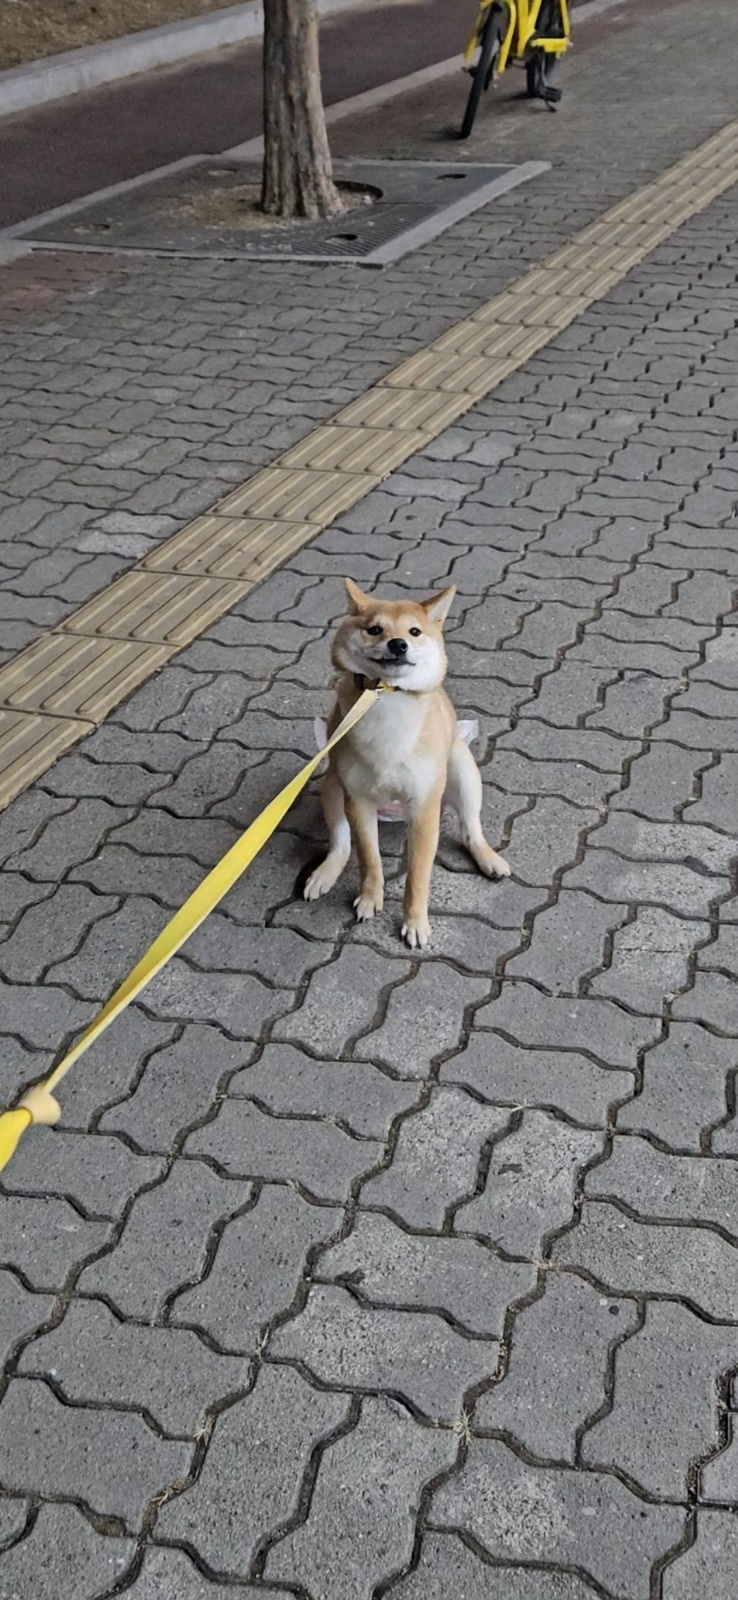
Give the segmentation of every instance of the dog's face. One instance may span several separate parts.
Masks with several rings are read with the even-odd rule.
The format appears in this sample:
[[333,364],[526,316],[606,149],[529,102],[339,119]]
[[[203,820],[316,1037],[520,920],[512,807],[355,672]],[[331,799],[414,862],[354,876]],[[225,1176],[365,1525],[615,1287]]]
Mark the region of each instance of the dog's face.
[[350,612],[338,628],[332,651],[333,664],[341,670],[360,675],[374,681],[383,679],[393,686],[416,692],[429,691],[440,686],[448,666],[441,630],[456,592],[452,587],[422,602],[388,601],[366,595],[350,580],[345,580]]

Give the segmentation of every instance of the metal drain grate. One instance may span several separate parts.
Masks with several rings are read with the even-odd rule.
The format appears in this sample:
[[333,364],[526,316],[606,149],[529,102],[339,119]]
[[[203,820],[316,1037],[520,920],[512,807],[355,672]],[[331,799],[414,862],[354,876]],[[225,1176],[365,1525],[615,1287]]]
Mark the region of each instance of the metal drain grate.
[[260,169],[252,163],[203,159],[176,171],[90,201],[84,200],[14,230],[14,234],[36,244],[70,249],[153,253],[198,257],[326,262],[337,261],[380,266],[398,258],[513,187],[548,169],[545,163],[528,163],[517,166],[404,162],[336,161],[337,180],[373,191],[375,201],[327,222],[243,226],[218,220],[212,202],[214,194],[223,198],[227,209],[228,191],[260,182]]

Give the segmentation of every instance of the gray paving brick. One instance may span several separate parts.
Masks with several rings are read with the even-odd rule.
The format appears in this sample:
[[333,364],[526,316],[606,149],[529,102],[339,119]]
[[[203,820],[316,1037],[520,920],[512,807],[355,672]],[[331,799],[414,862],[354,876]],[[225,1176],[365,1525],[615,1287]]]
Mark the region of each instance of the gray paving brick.
[[723,1034],[738,1036],[738,990],[734,981],[720,972],[696,972],[693,989],[678,997],[673,1006],[674,1016],[704,1023]]
[[14,1274],[8,1271],[0,1271],[0,1365],[4,1366],[18,1342],[37,1330],[48,1319],[54,1303],[53,1296],[36,1295],[28,1291]]
[[113,717],[85,740],[82,754],[93,761],[112,766],[135,764],[165,776],[178,772],[186,761],[204,747],[175,734],[169,734],[149,730],[133,731],[125,727]]
[[535,1283],[535,1269],[502,1261],[476,1241],[410,1235],[385,1216],[360,1212],[349,1237],[322,1254],[315,1273],[322,1280],[349,1284],[366,1302],[403,1309],[412,1308],[444,1311],[452,1322],[477,1334],[501,1338],[507,1306],[530,1291]]
[[[188,739],[209,741],[226,729],[235,730],[238,718],[243,716],[245,706],[254,691],[254,682],[238,673],[219,673],[212,680],[188,673],[189,693],[178,708],[167,705],[158,708],[155,723],[162,731],[182,734]],[[237,750],[228,759],[228,766],[225,770],[226,782],[229,768],[236,777],[239,754],[242,767],[247,759]],[[192,792],[185,771],[181,776],[180,797],[186,803]],[[191,782],[197,786],[197,774],[191,774]],[[222,770],[220,760],[214,772]],[[205,757],[199,770],[205,770]],[[185,810],[180,814],[191,814]]]
[[20,1040],[7,1036],[0,1036],[0,1102],[3,1106],[12,1105],[21,1092],[37,1079],[39,1069],[39,1058],[36,1052],[26,1048]]
[[460,717],[470,713],[478,714],[484,718],[483,733],[489,733],[489,719],[498,719],[506,728],[507,720],[516,710],[528,700],[530,692],[529,685],[516,683],[507,679],[505,659],[498,658],[498,672],[482,677],[473,675],[473,670],[467,675],[456,677],[452,675],[446,681],[447,691]]
[[[32,1289],[43,1292],[62,1289],[70,1269],[104,1244],[109,1237],[110,1229],[106,1222],[85,1220],[67,1201],[54,1197],[33,1197],[6,1195],[0,1200],[2,1215],[2,1264],[21,1273]],[[27,1136],[43,1139],[46,1129]]]
[[131,1529],[139,1527],[148,1502],[174,1480],[188,1473],[192,1452],[186,1443],[157,1439],[141,1418],[120,1412],[63,1406],[46,1385],[36,1380],[13,1379],[0,1405],[0,1473],[8,1489],[22,1491],[30,1482],[42,1496],[82,1498],[97,1514],[118,1517]]
[[[735,698],[730,688],[708,682],[690,681],[685,694],[680,697],[675,710],[686,715],[691,714],[702,717],[706,721],[715,721],[729,724],[735,720]],[[713,730],[716,743],[728,745],[728,739],[722,737],[724,729],[720,726]]]
[[238,1357],[214,1355],[191,1331],[143,1327],[120,1322],[101,1302],[72,1301],[60,1326],[28,1346],[18,1368],[24,1375],[53,1376],[55,1385],[71,1403],[124,1406],[148,1412],[163,1431],[171,1435],[194,1436],[203,1419],[205,1409],[242,1387],[248,1378],[247,1365]]
[[254,1099],[275,1114],[335,1119],[362,1137],[386,1138],[396,1115],[409,1109],[414,1103],[419,1092],[417,1084],[393,1080],[369,1064],[316,1061],[288,1044],[268,1044],[257,1063],[239,1072],[229,1085],[229,1096]]
[[[130,1600],[170,1600],[176,1596],[176,1600],[233,1600],[233,1587],[228,1583],[221,1585],[203,1577],[188,1555],[175,1548],[150,1546],[145,1552],[140,1574],[130,1587],[125,1591]],[[244,1600],[255,1600],[264,1590],[246,1583],[236,1590]],[[291,1600],[286,1590],[271,1588],[268,1592],[271,1600]]]
[[689,818],[682,823],[647,821],[628,812],[616,812],[608,817],[606,823],[591,836],[590,845],[616,852],[635,861],[670,862],[691,867],[697,866],[707,873],[719,875],[729,872],[736,847],[735,842],[710,828],[694,825]]
[[83,881],[99,891],[138,897],[149,896],[168,910],[176,910],[202,881],[203,871],[196,863],[185,856],[173,854],[140,854],[126,845],[106,844],[89,863],[84,863],[71,874],[73,881]]
[[640,738],[644,729],[652,727],[664,714],[666,700],[680,688],[680,679],[652,676],[645,672],[634,670],[624,672],[604,690],[603,705],[588,716],[588,726],[600,728],[626,738]]
[[590,1600],[594,1591],[578,1577],[548,1569],[537,1571],[516,1566],[492,1567],[469,1549],[454,1534],[429,1532],[424,1537],[418,1567],[391,1589],[393,1600],[447,1600],[448,1595],[457,1594],[467,1600]]
[[213,1571],[246,1578],[257,1549],[268,1534],[282,1527],[296,1513],[301,1483],[313,1448],[345,1421],[349,1409],[346,1396],[319,1393],[290,1368],[263,1367],[252,1392],[218,1417],[201,1474],[193,1486],[161,1509],[157,1526],[165,1540],[186,1540]]
[[483,1192],[460,1207],[455,1216],[455,1231],[482,1235],[511,1254],[539,1259],[548,1233],[572,1221],[578,1175],[583,1167],[602,1150],[602,1135],[576,1130],[539,1110],[524,1111],[520,1127],[495,1143]]
[[[122,1234],[114,1250],[86,1268],[78,1283],[83,1294],[104,1296],[125,1316],[153,1322],[171,1292],[188,1282],[196,1280],[204,1267],[209,1236],[214,1225],[235,1215],[250,1200],[250,1184],[225,1181],[200,1162],[177,1161],[165,1182],[140,1195],[134,1203]],[[188,1216],[197,1216],[197,1230],[185,1226]]]
[[[216,741],[208,750],[193,754],[164,792],[157,795],[159,801],[165,800],[167,810],[180,817],[204,817],[216,801],[227,799],[236,788],[246,766],[253,764],[260,758],[255,754],[250,758],[242,750],[227,742]],[[245,695],[249,686],[246,680],[242,680]],[[187,737],[199,737],[187,731]]]
[[[518,931],[510,929],[493,929],[489,923],[476,918],[433,915],[430,944],[414,952],[414,957],[424,966],[441,958],[472,973],[490,978],[504,957],[518,949],[520,941]],[[348,931],[351,943],[369,944],[386,955],[398,956],[406,947],[398,941],[400,918],[394,907],[389,912],[369,923],[353,924]],[[451,851],[456,852],[456,846],[450,846]]]
[[[435,1090],[428,1105],[402,1122],[390,1167],[365,1183],[362,1189],[362,1204],[387,1208],[395,1213],[411,1228],[441,1229],[449,1206],[457,1203],[474,1189],[481,1155],[486,1142],[505,1126],[508,1113],[491,1107],[482,1106],[461,1089],[445,1087]],[[443,1149],[443,1166],[439,1168],[437,1158],[439,1148]]]
[[207,1023],[217,1019],[219,1026],[237,1039],[257,1041],[265,1024],[282,1015],[293,1001],[289,991],[276,991],[252,976],[233,973],[201,972],[191,966],[186,959],[175,957],[157,976],[146,990],[146,1007],[162,1018]]
[[499,753],[509,747],[538,761],[571,762],[593,768],[603,772],[618,773],[628,757],[637,753],[637,747],[634,742],[614,738],[609,735],[590,728],[555,728],[531,716],[497,741],[496,749]]
[[738,1250],[717,1235],[701,1227],[646,1224],[633,1220],[616,1207],[600,1202],[585,1202],[578,1228],[553,1244],[553,1260],[588,1272],[612,1294],[648,1294],[683,1298],[706,1317],[720,1321],[734,1320],[738,1279]]
[[86,754],[72,754],[59,761],[44,777],[44,785],[55,795],[73,798],[87,798],[94,797],[114,801],[119,805],[130,806],[139,804],[161,789],[166,780],[162,775],[130,761],[106,762],[89,759]]
[[599,813],[596,809],[585,810],[559,797],[538,796],[531,808],[518,814],[513,820],[510,841],[504,850],[514,875],[522,877],[526,883],[549,887],[555,873],[576,859],[580,839],[591,825],[597,821]]
[[363,1307],[342,1287],[318,1286],[311,1288],[305,1307],[295,1320],[277,1329],[268,1345],[270,1358],[298,1360],[323,1385],[369,1393],[383,1392],[406,1401],[431,1421],[450,1424],[459,1417],[466,1389],[492,1375],[497,1361],[498,1345],[495,1340],[469,1340],[459,1335],[441,1318],[426,1312]]
[[557,995],[578,992],[581,983],[589,973],[603,964],[607,939],[623,922],[627,914],[626,906],[607,905],[584,893],[562,891],[554,905],[536,915],[530,942],[527,949],[507,963],[506,976],[531,980]]
[[738,634],[734,628],[725,628],[723,632],[706,643],[704,650],[704,663],[695,669],[690,675],[690,682],[706,681],[719,684],[727,688],[738,686]]
[[[619,786],[619,779],[614,772],[604,773],[575,761],[533,759],[517,750],[498,749],[490,765],[483,769],[483,778],[509,794],[529,797],[539,795],[565,798],[582,808],[597,806]],[[515,738],[518,730],[510,737]]]
[[557,670],[549,673],[543,680],[535,697],[522,707],[520,715],[524,719],[543,720],[550,725],[572,729],[577,727],[579,718],[596,709],[601,685],[609,677],[590,666],[570,663],[565,659]]
[[569,652],[567,659],[574,663],[587,663],[616,672],[634,671],[645,672],[667,679],[679,678],[680,674],[699,659],[698,645],[691,654],[663,643],[623,636],[622,623],[626,619],[624,613],[610,612],[603,624],[594,624],[587,628],[583,640]]
[[[30,841],[25,848],[17,848],[9,858],[8,865],[39,881],[57,883],[72,868],[89,859],[94,855],[108,832],[126,821],[126,810],[103,800],[93,799],[84,803],[79,802],[70,809],[64,806],[64,814],[51,816],[36,843]],[[61,812],[61,802],[56,809]]]
[[[437,914],[446,912],[459,915],[473,915],[487,920],[496,928],[508,929],[517,932],[527,911],[546,902],[542,892],[508,879],[495,884],[474,870],[456,853],[454,868],[449,868],[438,860],[435,864],[430,890],[429,905],[432,921]],[[387,900],[401,899],[404,887],[404,876],[387,885]],[[462,859],[465,870],[459,869]]]
[[605,995],[633,1009],[653,1014],[688,983],[690,958],[694,950],[709,937],[709,923],[686,921],[655,906],[638,907],[635,919],[614,933],[609,969],[594,977],[588,987],[588,993]]
[[221,1083],[243,1063],[245,1046],[227,1038],[216,1027],[195,1025],[188,1026],[179,1040],[151,1056],[140,1080],[129,1098],[111,1107],[100,1120],[100,1129],[126,1134],[143,1150],[169,1152],[177,1134],[204,1116],[214,1100]]
[[528,1454],[541,1460],[575,1462],[579,1432],[585,1422],[603,1407],[607,1397],[608,1361],[614,1344],[637,1327],[638,1315],[634,1301],[608,1299],[582,1280],[572,1276],[551,1274],[545,1278],[543,1296],[516,1315],[507,1372],[501,1382],[481,1396],[475,1409],[474,1429],[502,1430],[520,1443]]
[[679,703],[672,709],[668,728],[655,728],[653,736],[657,740],[668,736],[694,750],[710,752],[719,747],[732,752],[738,751],[738,717],[729,718],[724,715],[716,719],[681,708]]
[[663,610],[673,601],[676,591],[675,586],[679,579],[687,577],[687,571],[671,571],[641,562],[636,568],[624,574],[619,581],[617,591],[612,597],[604,599],[602,609],[604,618],[614,611],[625,612],[633,616],[640,616],[652,619]]
[[304,999],[296,1012],[279,1022],[273,1031],[274,1037],[307,1047],[310,1052],[330,1059],[340,1055],[349,1040],[365,1032],[376,1016],[383,993],[388,986],[395,984],[410,972],[410,963],[391,962],[366,948],[351,947],[341,952],[337,960],[321,969],[311,977]]
[[187,946],[188,959],[197,967],[206,971],[250,973],[277,987],[295,988],[317,967],[326,963],[333,954],[333,943],[309,939],[289,928],[239,929],[225,916],[215,911],[193,935]]
[[730,1041],[722,1039],[698,1025],[677,1022],[671,1024],[668,1037],[645,1055],[642,1093],[630,1103],[621,1108],[617,1117],[618,1127],[654,1135],[663,1143],[677,1150],[699,1152],[701,1132],[722,1120],[726,1114],[726,1078],[735,1060],[735,1047]]
[[598,1126],[606,1121],[611,1106],[632,1096],[635,1081],[631,1074],[599,1067],[585,1056],[568,1052],[524,1049],[497,1035],[481,1033],[472,1036],[465,1050],[444,1064],[440,1072],[440,1081],[467,1086],[493,1104],[514,1107],[529,1105],[555,1109],[577,1122]]
[[582,1051],[611,1067],[636,1068],[639,1049],[659,1038],[660,1027],[656,1021],[628,1016],[622,1009],[603,1000],[548,998],[530,984],[517,982],[504,985],[498,998],[482,1009],[475,1015],[475,1028],[499,1031],[525,1047]]
[[[89,1004],[73,998],[65,989],[48,984],[40,985],[7,985],[0,977],[0,1014],[2,1030],[19,1038],[34,1050],[55,1052],[67,1036],[80,1031],[92,1019],[93,1007]],[[44,1067],[44,1056],[37,1055],[33,1076],[37,1075]]]
[[738,1555],[738,1526],[733,1512],[701,1509],[697,1512],[695,1542],[671,1564],[666,1568],[663,1578],[663,1600],[692,1600],[695,1595],[700,1594],[729,1597],[733,1583]]
[[51,886],[32,882],[20,873],[14,873],[4,870],[0,876],[0,924],[9,926],[22,916],[28,907],[33,907],[39,902],[50,897],[53,893]]
[[[539,656],[552,657],[560,650],[576,642],[580,627],[588,620],[595,603],[590,592],[594,586],[572,580],[567,586],[571,596],[571,604],[560,604],[554,599],[544,599],[538,608],[524,617],[521,625],[509,642],[511,648],[526,651]],[[541,597],[548,586],[542,583],[535,586],[536,593]],[[507,647],[506,641],[502,647],[504,651]],[[526,587],[534,589],[533,583]]]
[[105,901],[101,917],[93,922],[83,937],[73,941],[80,946],[70,958],[53,963],[49,968],[49,980],[67,986],[83,998],[91,1000],[103,1000],[111,990],[121,982],[161,931],[166,920],[160,906],[150,899],[128,897],[120,909],[108,914]]
[[389,1399],[365,1399],[357,1426],[330,1446],[322,1458],[307,1520],[277,1544],[268,1556],[265,1575],[303,1584],[309,1593],[320,1593],[324,1600],[370,1600],[378,1583],[406,1565],[412,1552],[416,1520],[423,1485],[453,1463],[457,1445],[452,1433],[421,1429],[402,1407]]
[[113,1218],[119,1216],[125,1204],[140,1189],[162,1174],[163,1163],[134,1153],[116,1139],[57,1128],[47,1130],[23,1140],[3,1180],[6,1192],[51,1197],[57,1195],[68,1199],[85,1214]]
[[[62,1127],[85,1129],[102,1106],[127,1094],[136,1082],[147,1059],[154,1051],[170,1042],[176,1032],[176,1024],[163,1022],[146,1016],[137,1006],[130,1006],[116,1024],[114,1033],[105,1035],[88,1049],[76,1064],[73,1072],[66,1078],[60,1100],[62,1107]],[[118,1049],[110,1048],[114,1040]]]
[[738,1432],[736,1428],[735,1417],[731,1415],[728,1420],[728,1443],[702,1467],[699,1476],[699,1499],[734,1509],[738,1495]]
[[435,1057],[456,1047],[459,1043],[466,1008],[484,999],[488,991],[488,982],[465,977],[448,968],[444,969],[442,989],[439,984],[438,969],[429,964],[421,967],[409,984],[400,985],[390,996],[385,1017],[378,1029],[365,1035],[354,1048],[355,1058],[376,1061],[405,1078],[420,1078],[426,1076]]
[[[697,776],[708,762],[708,757],[676,744],[663,742],[657,750],[650,750],[635,759],[629,771],[627,787],[610,801],[613,809],[631,811],[655,820],[672,821],[679,811],[694,795]],[[689,822],[711,822],[713,818],[696,815],[694,807],[689,806],[684,819]]]
[[206,1278],[177,1297],[169,1317],[172,1322],[202,1328],[222,1346],[236,1351],[253,1352],[259,1328],[290,1307],[301,1281],[310,1252],[334,1233],[341,1222],[341,1212],[330,1207],[309,1205],[288,1187],[266,1185],[261,1191],[255,1207],[228,1223],[218,1243],[216,1257]]
[[[680,1539],[685,1516],[675,1507],[658,1507],[642,1502],[614,1477],[597,1473],[581,1474],[565,1469],[532,1467],[517,1458],[504,1444],[491,1440],[473,1440],[464,1466],[440,1488],[432,1501],[430,1525],[466,1530],[496,1561],[544,1563],[577,1570],[625,1600],[649,1600],[651,1565]],[[598,1537],[592,1537],[593,1523]]]
[[361,1175],[376,1165],[382,1154],[382,1145],[376,1141],[352,1138],[331,1122],[289,1117],[273,1117],[248,1101],[228,1100],[223,1104],[217,1118],[190,1136],[186,1144],[187,1153],[211,1157],[231,1175],[298,1183],[319,1199],[342,1203],[347,1200],[351,1184]]
[[738,977],[738,928],[734,925],[725,925],[719,928],[717,936],[713,941],[698,952],[697,965],[700,970],[720,970],[734,977]]
[[160,807],[152,805],[141,810],[133,820],[123,822],[112,831],[110,843],[116,845],[125,844],[145,856],[159,854],[181,856],[189,856],[203,868],[209,870],[235,842],[236,832],[233,826],[222,820],[214,818],[176,818]]
[[78,1508],[72,1505],[44,1503],[40,1507],[32,1529],[24,1539],[3,1554],[0,1594],[3,1600],[14,1600],[24,1595],[33,1595],[35,1600],[63,1600],[64,1594],[73,1594],[76,1600],[93,1600],[119,1580],[136,1550],[132,1539],[108,1534],[104,1537],[96,1531]]
[[738,1330],[714,1328],[682,1305],[653,1302],[646,1307],[645,1325],[616,1351],[614,1399],[611,1410],[588,1431],[582,1445],[583,1460],[590,1466],[616,1466],[650,1494],[666,1498],[685,1499],[689,1468],[717,1444],[718,1427],[717,1380],[738,1360]]
[[706,918],[714,901],[728,889],[728,880],[715,876],[706,877],[702,868],[695,870],[684,862],[648,861],[632,863],[606,848],[589,851],[582,863],[566,872],[563,882],[566,888],[583,888],[609,902],[661,905],[683,917]]
[[619,1136],[615,1138],[610,1159],[589,1174],[585,1186],[588,1194],[624,1202],[629,1210],[645,1219],[682,1220],[712,1224],[738,1237],[738,1197],[735,1193],[735,1172],[733,1162],[714,1158],[667,1154],[643,1138]]
[[29,1518],[30,1502],[20,1498],[10,1499],[4,1497],[0,1504],[0,1538],[3,1544],[3,1549],[12,1540],[16,1540],[24,1531]]
[[[685,820],[689,822],[706,823],[734,835],[736,830],[736,815],[735,798],[738,781],[738,755],[721,751],[718,764],[705,771],[702,780],[701,797],[695,802],[688,805],[685,812]],[[718,729],[712,728],[712,736],[715,744],[722,744]],[[696,751],[694,759],[707,764],[707,755],[698,757]]]
[[455,628],[451,619],[447,627],[449,639],[451,683],[462,684],[466,679],[476,684],[482,678],[489,680],[494,694],[497,680],[513,688],[532,690],[536,682],[550,667],[546,658],[535,658],[529,654],[509,648],[503,655],[492,647],[492,640],[487,641],[489,648],[469,642],[465,621],[463,625],[463,640]]

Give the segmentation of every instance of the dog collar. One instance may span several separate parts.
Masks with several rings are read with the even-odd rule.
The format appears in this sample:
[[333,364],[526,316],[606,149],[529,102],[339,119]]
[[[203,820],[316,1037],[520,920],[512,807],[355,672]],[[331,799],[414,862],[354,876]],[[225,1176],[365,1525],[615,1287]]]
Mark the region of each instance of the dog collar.
[[394,687],[383,680],[373,680],[367,679],[364,675],[356,673],[353,677],[354,684],[359,693],[363,693],[367,688],[371,688],[381,692],[398,692]]

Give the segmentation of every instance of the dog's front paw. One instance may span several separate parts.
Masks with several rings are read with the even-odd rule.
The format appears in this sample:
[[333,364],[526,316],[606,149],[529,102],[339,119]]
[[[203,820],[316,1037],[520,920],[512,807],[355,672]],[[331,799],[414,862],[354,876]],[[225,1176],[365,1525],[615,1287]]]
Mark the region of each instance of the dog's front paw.
[[480,868],[487,876],[497,879],[508,878],[511,874],[511,868],[504,858],[488,846],[484,853],[477,856],[477,862]]
[[366,887],[353,902],[356,914],[356,920],[360,922],[371,920],[374,916],[380,914],[383,909],[384,899],[383,888],[379,887],[374,889]]
[[429,943],[431,931],[429,919],[425,914],[415,916],[407,916],[402,926],[402,937],[411,949],[418,948],[423,948]]
[[311,873],[304,887],[303,896],[306,901],[314,901],[328,893],[334,886],[340,873],[340,867],[337,871],[335,863],[328,857]]

